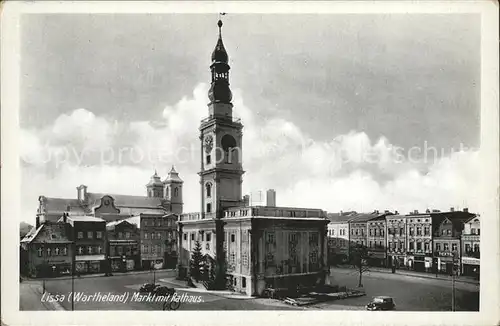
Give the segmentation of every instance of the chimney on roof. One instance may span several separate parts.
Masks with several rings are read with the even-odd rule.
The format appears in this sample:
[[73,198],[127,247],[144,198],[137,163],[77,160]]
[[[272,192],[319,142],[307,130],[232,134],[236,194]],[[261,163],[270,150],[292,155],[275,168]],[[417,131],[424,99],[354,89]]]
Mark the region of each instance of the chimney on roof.
[[40,216],[38,215],[37,214],[36,219],[35,228],[38,229],[40,225]]
[[389,210],[385,210],[384,213],[387,214],[391,212]]
[[271,207],[276,207],[276,191],[273,189],[268,189],[266,193],[266,206]]
[[468,212],[468,208],[463,208],[463,212],[469,213]]
[[66,223],[67,223],[67,220],[68,214],[69,213],[65,212],[63,214],[63,222]]
[[395,215],[398,215],[399,213],[396,209],[394,212]]
[[81,203],[82,202],[86,201],[87,195],[87,186],[82,184],[83,185],[78,186],[77,189],[77,193],[78,199]]
[[450,207],[450,212],[454,212],[454,207]]
[[430,213],[430,209],[426,209],[426,213]]
[[414,210],[413,214],[418,214],[419,213],[418,210]]

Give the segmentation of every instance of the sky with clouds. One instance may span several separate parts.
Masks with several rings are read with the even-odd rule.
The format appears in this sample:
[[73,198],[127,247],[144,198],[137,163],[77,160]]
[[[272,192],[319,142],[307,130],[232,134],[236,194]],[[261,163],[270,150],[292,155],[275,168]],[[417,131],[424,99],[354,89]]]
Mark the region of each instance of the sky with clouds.
[[[375,15],[272,15],[224,15],[223,39],[230,58],[234,111],[244,124],[243,163],[245,171],[243,189],[245,193],[270,188],[276,189],[278,205],[321,208],[328,211],[389,209],[405,212],[415,209],[461,207],[477,208],[476,172],[479,168],[480,96],[480,17],[476,15],[449,14]],[[155,167],[164,178],[173,163],[184,180],[185,212],[199,209],[199,123],[207,114],[210,56],[217,39],[217,15],[200,14],[86,15],[23,15],[21,22],[21,71],[20,106],[23,220],[33,223],[39,195],[75,198],[77,184],[87,184],[90,191],[142,195]]]

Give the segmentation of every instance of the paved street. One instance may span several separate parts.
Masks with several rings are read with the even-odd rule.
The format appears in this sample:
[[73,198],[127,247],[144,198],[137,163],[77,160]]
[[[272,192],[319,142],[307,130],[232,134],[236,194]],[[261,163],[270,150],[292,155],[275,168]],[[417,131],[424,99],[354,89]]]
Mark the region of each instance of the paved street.
[[[116,274],[111,277],[107,277],[99,276],[95,277],[75,278],[75,292],[84,292],[90,295],[98,292],[105,293],[110,292],[114,294],[118,294],[129,293],[129,299],[126,304],[118,302],[75,302],[75,310],[162,310],[161,303],[149,302],[135,302],[130,299],[143,283],[152,282],[154,276],[150,273],[145,273],[141,274],[132,274],[124,275]],[[178,310],[273,310],[277,309],[284,310],[295,310],[300,308],[293,307],[273,300],[251,298],[245,299],[228,298],[216,294],[187,292],[182,290],[178,284],[163,282],[157,280],[168,278],[173,278],[175,272],[169,271],[156,272],[156,281],[161,284],[176,288],[179,295],[185,293],[191,296],[201,296],[201,303],[183,303]],[[51,279],[46,282],[47,291],[54,295],[68,295],[71,291],[71,278],[67,279]],[[67,310],[71,310],[71,301],[65,300],[60,304]],[[21,310],[28,310],[33,309],[28,305],[23,306],[23,302],[21,299]],[[42,283],[38,281],[25,281],[21,284],[38,283]]]
[[[447,281],[401,275],[397,274],[374,272],[368,272],[363,274],[363,286],[368,296],[335,301],[335,305],[359,306],[363,306],[374,296],[381,295],[385,295],[394,297],[397,310],[412,311],[451,311],[452,291],[451,282]],[[455,290],[456,304],[455,309],[458,311],[479,311],[479,285],[464,283],[455,282]],[[358,283],[359,274],[352,269],[343,269],[331,268],[331,275],[335,284],[344,285],[351,287],[356,287]],[[324,303],[317,306],[327,310],[328,303]]]
[[[276,300],[255,298],[232,298],[217,294],[203,292],[199,293],[193,292],[178,284],[163,281],[159,283],[176,288],[179,294],[185,293],[191,296],[201,296],[201,303],[183,303],[178,310],[290,310],[303,309],[312,310],[316,309],[329,310],[362,310],[371,297],[378,295],[386,295],[394,297],[398,310],[415,311],[451,311],[451,283],[447,281],[378,272],[369,272],[363,275],[363,284],[368,296],[334,301],[322,303],[307,307],[293,307]],[[75,278],[75,292],[84,292],[90,295],[98,292],[103,293],[123,294],[128,292],[129,298],[126,303],[114,302],[75,302],[75,310],[161,310],[161,303],[131,301],[132,295],[137,292],[142,283],[152,282],[153,277],[151,273],[117,275],[110,277],[99,276]],[[456,297],[456,310],[460,311],[468,310],[477,311],[479,307],[479,285],[457,282],[455,291]],[[337,269],[331,271],[333,283],[350,287],[357,287],[358,275],[353,269]],[[68,295],[71,291],[71,278],[65,279],[51,279],[46,282],[46,288],[53,295]],[[43,305],[39,305],[31,299],[23,298],[23,291],[29,291],[29,284],[40,285],[40,281],[31,280],[22,282],[23,289],[20,302],[21,310],[36,310],[43,309]],[[156,281],[173,279],[174,271],[161,271],[156,273]],[[66,299],[60,304],[67,310],[71,310],[71,302]]]

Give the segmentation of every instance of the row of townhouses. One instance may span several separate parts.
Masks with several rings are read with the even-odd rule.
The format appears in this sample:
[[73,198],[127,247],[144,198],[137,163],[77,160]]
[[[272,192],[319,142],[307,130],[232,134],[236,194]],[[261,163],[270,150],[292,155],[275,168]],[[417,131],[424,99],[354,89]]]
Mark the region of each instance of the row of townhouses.
[[357,245],[366,246],[369,253],[368,264],[375,266],[406,268],[417,271],[449,273],[455,268],[463,274],[474,276],[479,275],[480,256],[480,215],[469,213],[467,208],[457,211],[452,208],[448,212],[432,211],[428,210],[424,213],[414,212],[404,215],[387,211],[382,213],[377,211],[367,214],[362,214],[354,212],[344,212],[327,214],[330,221],[328,227],[329,259],[332,264],[348,262],[353,247]]
[[51,198],[40,195],[35,227],[21,240],[21,272],[34,276],[41,275],[57,275],[70,273],[73,259],[75,260],[75,273],[84,273],[108,272],[165,267],[173,268],[177,265],[178,250],[177,219],[182,210],[182,181],[173,166],[166,179],[162,182],[156,171],[146,186],[147,196],[135,196],[95,193],[88,192],[85,184],[77,187],[77,198]]

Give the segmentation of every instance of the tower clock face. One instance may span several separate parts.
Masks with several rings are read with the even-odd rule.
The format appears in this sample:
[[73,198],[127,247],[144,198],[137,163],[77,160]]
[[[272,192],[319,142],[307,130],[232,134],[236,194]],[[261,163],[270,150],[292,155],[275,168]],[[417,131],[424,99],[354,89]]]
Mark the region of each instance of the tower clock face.
[[212,150],[213,146],[213,137],[209,135],[205,139],[205,149],[206,153],[208,153]]

